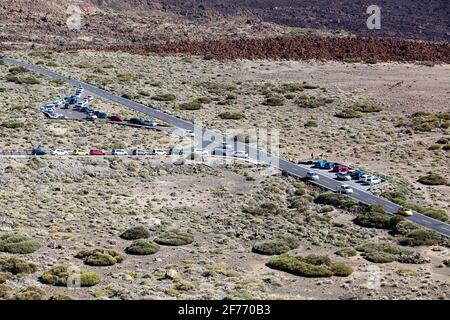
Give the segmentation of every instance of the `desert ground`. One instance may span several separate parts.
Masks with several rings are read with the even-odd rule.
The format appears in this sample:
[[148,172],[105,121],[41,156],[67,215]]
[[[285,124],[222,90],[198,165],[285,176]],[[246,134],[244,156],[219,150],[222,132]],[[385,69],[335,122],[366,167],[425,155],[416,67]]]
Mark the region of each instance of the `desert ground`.
[[[1,177],[0,274],[0,299],[224,299],[448,299],[449,261],[448,240],[403,221],[395,221],[372,209],[344,199],[264,167],[253,164],[161,158],[42,158],[21,159],[0,158]],[[449,113],[448,65],[338,63],[334,62],[248,61],[221,61],[195,57],[140,55],[86,51],[59,53],[20,51],[9,54],[98,85],[121,95],[221,131],[245,134],[257,127],[279,133],[280,155],[295,161],[321,157],[359,167],[389,179],[377,192],[398,192],[410,203],[438,210],[448,218],[449,185],[425,186],[416,180],[431,171],[449,177],[448,117],[437,117]],[[85,121],[50,121],[38,111],[42,105],[70,94],[73,88],[7,65],[1,65],[0,150],[27,150],[36,147],[74,149],[103,148],[143,148],[168,147],[174,142],[168,133]],[[60,283],[67,280],[67,268],[83,268],[82,288],[70,289]],[[95,108],[129,117],[140,116],[121,106],[94,99]],[[342,118],[335,115],[357,104],[376,107],[377,112],[345,111],[356,118]],[[287,270],[291,257],[304,257],[294,263],[306,268],[299,271]],[[431,113],[425,125],[412,115],[423,111]],[[8,237],[20,237],[17,244],[7,245]],[[131,250],[131,246],[141,246],[139,255]],[[62,265],[66,268],[59,274],[54,267]],[[183,234],[171,234],[177,229]]]

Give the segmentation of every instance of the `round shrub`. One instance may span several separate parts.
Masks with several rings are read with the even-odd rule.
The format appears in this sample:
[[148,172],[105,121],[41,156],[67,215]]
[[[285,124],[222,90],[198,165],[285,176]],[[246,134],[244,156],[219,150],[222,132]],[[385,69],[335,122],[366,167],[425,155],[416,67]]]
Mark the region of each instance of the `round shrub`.
[[155,240],[155,242],[161,245],[176,246],[180,246],[189,244],[193,242],[194,238],[192,234],[188,231],[178,230],[179,229],[175,230],[171,230],[164,232],[158,236]]
[[189,102],[180,104],[177,108],[181,110],[185,110],[192,111],[199,110],[203,108],[203,105],[200,103],[196,101],[193,101]]
[[80,280],[80,287],[88,287],[93,286],[99,283],[101,279],[97,273],[81,268],[71,271],[69,267],[65,265],[57,265],[52,267],[48,270],[44,272],[40,279],[43,283],[52,285],[57,286],[66,286],[69,284],[69,280],[71,280],[71,276]]
[[134,240],[148,238],[150,237],[150,233],[145,227],[139,226],[138,227],[134,227],[127,230],[120,235],[121,238],[128,240]]
[[48,299],[51,300],[58,300],[62,301],[67,300],[75,300],[72,297],[62,293],[57,293],[53,295]]
[[152,100],[159,101],[172,101],[176,100],[176,96],[173,94],[158,94],[154,96],[153,95]]
[[430,245],[434,245],[438,243],[439,241],[439,235],[434,231],[426,229],[419,228],[409,232],[400,239],[400,244],[404,245],[413,246]]
[[299,244],[295,238],[291,237],[278,237],[278,238],[271,240],[260,241],[255,243],[252,249],[252,251],[259,254],[268,255],[278,255],[294,249],[298,248]]
[[351,267],[344,263],[340,262],[333,262],[330,267],[332,272],[334,276],[342,277],[346,277],[351,275],[353,273],[353,269]]
[[331,277],[333,274],[329,268],[325,266],[318,266],[310,264],[305,262],[303,258],[299,256],[295,256],[287,254],[283,254],[273,258],[268,262],[267,266],[271,268],[287,272],[296,275],[306,277]]
[[279,96],[270,96],[264,101],[264,105],[271,106],[283,106],[284,104],[284,98]]
[[384,252],[374,251],[373,252],[369,252],[364,254],[365,259],[371,262],[378,263],[389,263],[397,260],[397,256],[393,254],[388,253]]
[[357,251],[353,248],[344,248],[335,252],[336,255],[343,257],[352,257],[357,255]]
[[117,263],[121,263],[125,258],[122,254],[115,250],[109,249],[96,249],[92,250],[84,250],[79,252],[76,257],[84,260],[85,264],[93,266],[111,266]]
[[8,272],[15,275],[18,274],[30,274],[35,273],[37,269],[35,264],[25,261],[16,257],[10,257],[6,258],[0,258],[0,271]]
[[6,285],[2,284],[0,284],[0,299],[5,299],[9,298],[10,295],[12,291],[12,288]]
[[29,237],[24,235],[14,234],[6,234],[1,236],[0,237],[0,251],[5,252],[16,254],[27,254],[32,253],[38,250],[42,246],[39,242]]
[[160,247],[156,244],[152,242],[144,240],[138,240],[133,242],[130,246],[126,248],[126,253],[133,255],[149,255],[154,254],[159,251]]
[[385,212],[383,208],[379,205],[371,205],[368,210],[364,212],[359,214],[354,220],[356,224],[366,227],[370,228],[374,228],[385,229],[390,228],[391,224],[391,216]]
[[15,298],[17,300],[41,300],[45,299],[46,293],[44,290],[36,286],[29,286],[16,293]]
[[425,185],[437,186],[438,185],[447,185],[447,180],[442,176],[435,174],[429,174],[429,175],[422,177],[418,179],[418,182]]
[[10,273],[0,272],[0,284],[2,284],[9,280],[11,280],[13,278],[11,274]]

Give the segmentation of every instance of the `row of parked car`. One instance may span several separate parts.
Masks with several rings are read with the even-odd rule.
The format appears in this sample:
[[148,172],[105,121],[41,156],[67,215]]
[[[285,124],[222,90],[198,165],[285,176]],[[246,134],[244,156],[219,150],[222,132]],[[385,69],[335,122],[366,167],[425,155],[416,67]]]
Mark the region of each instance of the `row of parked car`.
[[320,160],[315,162],[314,168],[331,170],[331,171],[336,173],[336,179],[343,181],[349,181],[354,180],[359,181],[365,184],[372,185],[379,184],[383,182],[381,178],[371,175],[365,172],[355,168],[351,168],[345,165],[328,161]]
[[[121,149],[113,149],[110,153],[99,149],[92,149],[88,151],[84,150],[75,150],[71,152],[61,149],[55,149],[49,152],[39,148],[37,148],[32,150],[32,155],[37,156],[51,155],[54,156],[67,156],[71,155],[76,156],[104,156],[109,154],[115,156],[125,156],[129,155],[128,151]],[[155,156],[176,155],[176,156],[193,154],[202,155],[209,155],[208,151],[200,148],[188,149],[180,149],[172,148],[168,150],[161,149],[145,150],[138,150],[140,149],[133,150],[131,154],[135,156]],[[233,157],[238,158],[248,158],[248,154],[242,151],[237,151],[232,154]]]

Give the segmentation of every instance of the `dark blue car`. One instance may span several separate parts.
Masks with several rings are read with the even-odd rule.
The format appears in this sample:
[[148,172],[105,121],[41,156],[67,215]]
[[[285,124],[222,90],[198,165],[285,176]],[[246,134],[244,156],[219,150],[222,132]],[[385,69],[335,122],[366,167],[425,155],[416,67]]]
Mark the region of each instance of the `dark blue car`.
[[46,152],[41,149],[33,149],[32,151],[32,155],[37,156],[42,156],[47,154]]

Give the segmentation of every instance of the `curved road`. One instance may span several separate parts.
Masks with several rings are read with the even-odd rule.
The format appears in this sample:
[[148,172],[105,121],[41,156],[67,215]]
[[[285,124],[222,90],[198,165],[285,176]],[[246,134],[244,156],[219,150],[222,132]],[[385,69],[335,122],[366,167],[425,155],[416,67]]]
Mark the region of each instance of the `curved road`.
[[[29,70],[48,77],[65,81],[74,86],[82,86],[95,96],[115,102],[131,109],[145,114],[184,130],[194,130],[196,137],[202,136],[204,141],[202,147],[210,151],[217,147],[221,146],[222,140],[234,146],[234,150],[247,150],[251,159],[259,161],[261,163],[268,164],[298,178],[304,178],[307,172],[312,170],[308,165],[300,165],[272,155],[267,152],[255,149],[241,142],[235,142],[219,133],[211,130],[203,128],[190,122],[145,105],[124,98],[90,84],[71,78],[61,75],[55,72],[42,67],[27,63],[20,60],[8,57],[2,57],[5,62],[26,68]],[[382,206],[386,212],[394,215],[400,206],[385,199],[376,196],[369,192],[354,187],[354,193],[348,196],[368,205],[377,204]],[[432,229],[444,236],[450,237],[450,225],[419,213],[415,212],[413,216],[406,219],[410,221],[427,228]],[[319,169],[317,172],[321,178],[317,181],[310,181],[314,184],[332,191],[336,191],[344,183],[321,174]]]

